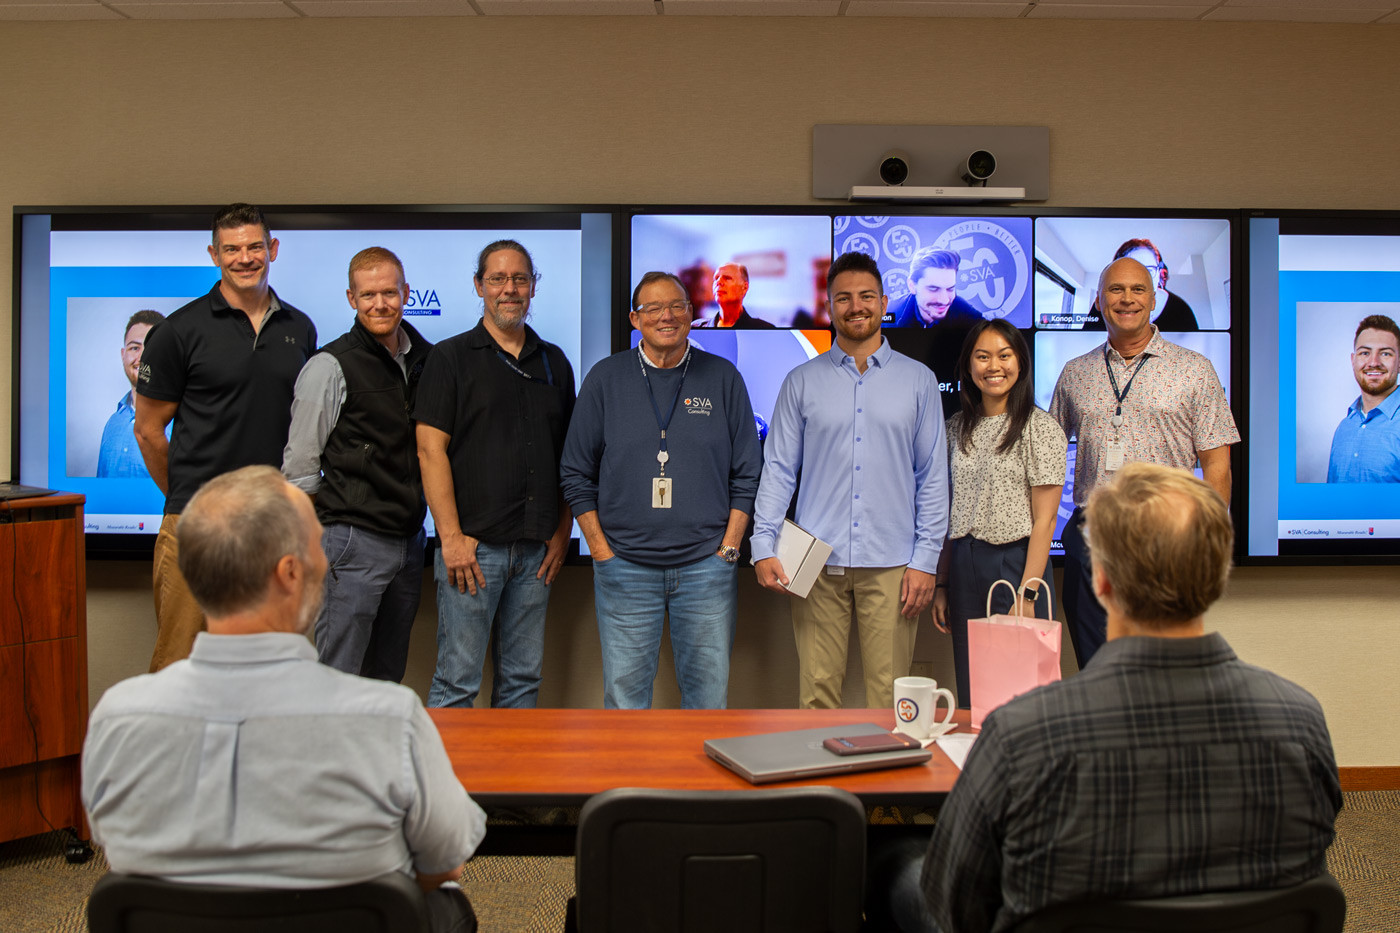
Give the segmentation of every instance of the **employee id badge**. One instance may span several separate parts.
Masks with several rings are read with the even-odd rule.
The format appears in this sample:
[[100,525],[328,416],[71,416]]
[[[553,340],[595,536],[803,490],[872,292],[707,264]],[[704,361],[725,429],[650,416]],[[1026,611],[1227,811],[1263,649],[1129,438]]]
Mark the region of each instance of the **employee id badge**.
[[1107,445],[1105,453],[1104,469],[1109,472],[1116,472],[1124,466],[1126,456],[1124,444],[1121,439],[1115,439]]
[[652,487],[652,508],[657,509],[661,508],[668,509],[672,507],[672,477],[654,477]]

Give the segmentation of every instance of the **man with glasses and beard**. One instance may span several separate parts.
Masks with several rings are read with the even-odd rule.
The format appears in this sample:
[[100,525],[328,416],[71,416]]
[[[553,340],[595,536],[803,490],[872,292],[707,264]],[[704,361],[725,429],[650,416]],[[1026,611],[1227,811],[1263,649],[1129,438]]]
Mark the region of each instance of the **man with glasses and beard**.
[[437,344],[425,365],[414,408],[423,487],[440,544],[434,560],[439,618],[437,666],[429,693],[430,707],[471,707],[478,695],[488,643],[494,642],[492,707],[535,707],[543,662],[544,631],[550,587],[562,565],[570,538],[572,517],[560,494],[557,466],[575,401],[574,372],[562,349],[541,339],[526,322],[539,277],[527,248],[512,239],[489,243],[479,254],[473,283],[485,306],[477,327]]

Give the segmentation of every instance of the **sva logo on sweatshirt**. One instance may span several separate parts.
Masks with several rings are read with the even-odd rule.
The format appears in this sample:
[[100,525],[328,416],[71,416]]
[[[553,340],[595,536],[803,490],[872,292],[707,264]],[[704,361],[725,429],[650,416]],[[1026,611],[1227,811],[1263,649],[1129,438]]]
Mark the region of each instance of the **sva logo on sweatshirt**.
[[688,414],[696,414],[711,415],[714,406],[711,401],[707,398],[696,396],[684,398],[684,403]]

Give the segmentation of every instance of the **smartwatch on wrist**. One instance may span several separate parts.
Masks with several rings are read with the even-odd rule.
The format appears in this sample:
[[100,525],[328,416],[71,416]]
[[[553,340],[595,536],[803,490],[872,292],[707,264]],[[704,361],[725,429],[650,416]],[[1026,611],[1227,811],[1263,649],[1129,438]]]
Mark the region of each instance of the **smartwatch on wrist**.
[[1021,594],[1022,599],[1027,602],[1034,603],[1037,599],[1039,595],[1039,589],[1034,587],[1027,586],[1022,589]]

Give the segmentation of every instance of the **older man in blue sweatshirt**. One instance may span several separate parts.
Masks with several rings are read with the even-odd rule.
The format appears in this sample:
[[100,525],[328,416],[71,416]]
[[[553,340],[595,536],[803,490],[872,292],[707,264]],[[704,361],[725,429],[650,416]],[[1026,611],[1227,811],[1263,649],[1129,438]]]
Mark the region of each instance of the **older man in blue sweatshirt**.
[[683,283],[670,273],[648,272],[632,294],[630,322],[642,335],[638,346],[597,363],[583,383],[564,446],[560,470],[562,489],[585,537],[594,561],[595,604],[602,650],[605,708],[649,708],[657,670],[663,626],[667,617],[683,708],[725,708],[736,616],[736,561],[758,486],[762,455],[746,386],[732,363],[688,345],[692,312]]

